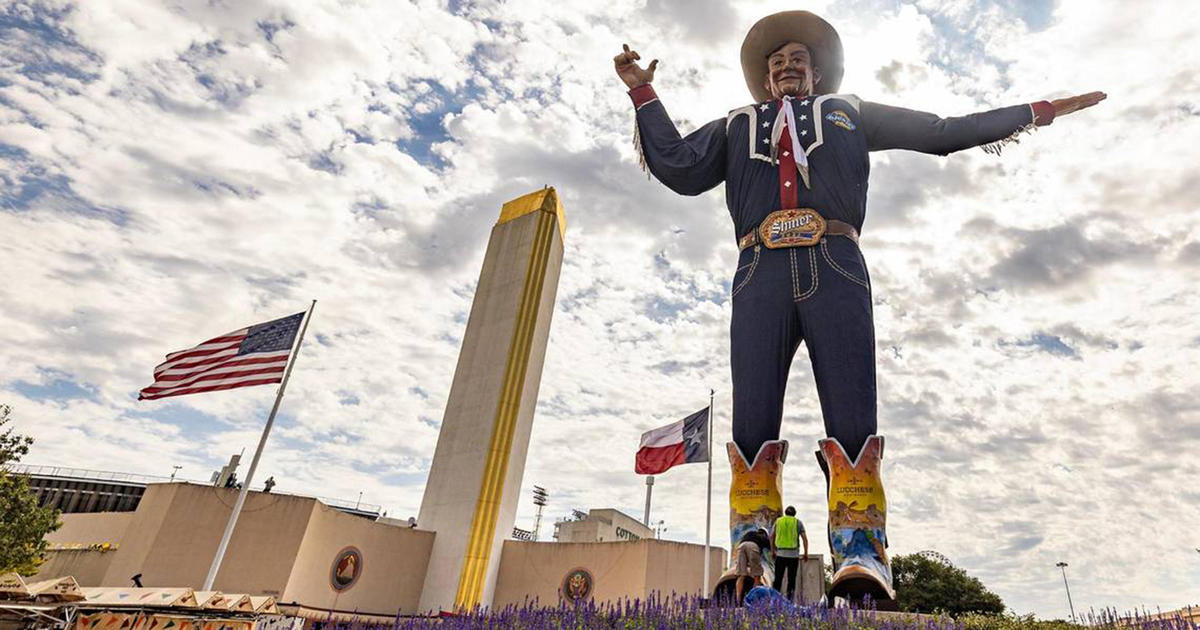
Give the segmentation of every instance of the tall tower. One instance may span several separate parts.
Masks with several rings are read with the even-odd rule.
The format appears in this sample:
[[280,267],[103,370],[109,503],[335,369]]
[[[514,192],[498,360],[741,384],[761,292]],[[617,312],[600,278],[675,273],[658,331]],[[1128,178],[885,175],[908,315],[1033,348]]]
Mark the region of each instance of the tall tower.
[[437,531],[420,603],[422,611],[450,610],[491,605],[502,541],[513,528],[562,259],[565,228],[563,209],[555,190],[548,187],[505,203],[490,237],[449,396],[418,519],[421,528]]

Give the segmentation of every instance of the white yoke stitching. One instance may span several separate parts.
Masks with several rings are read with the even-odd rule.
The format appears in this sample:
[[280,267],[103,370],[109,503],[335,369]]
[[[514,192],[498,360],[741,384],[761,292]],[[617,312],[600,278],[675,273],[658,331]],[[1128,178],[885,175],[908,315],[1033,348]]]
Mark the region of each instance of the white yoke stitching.
[[748,139],[748,159],[760,160],[768,163],[772,163],[770,156],[759,152],[755,142],[756,138],[756,127],[758,123],[758,109],[756,105],[751,105],[733,110],[727,114],[727,120],[726,129],[727,133],[732,124],[733,120],[739,115],[746,115],[748,119],[747,133]]

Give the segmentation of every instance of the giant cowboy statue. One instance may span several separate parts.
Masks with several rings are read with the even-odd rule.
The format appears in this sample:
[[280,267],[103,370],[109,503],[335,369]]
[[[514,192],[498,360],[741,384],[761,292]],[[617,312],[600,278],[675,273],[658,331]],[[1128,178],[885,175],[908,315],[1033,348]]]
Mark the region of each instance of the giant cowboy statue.
[[681,137],[651,85],[658,60],[642,68],[639,54],[628,47],[613,60],[636,109],[636,146],[650,172],[673,192],[697,196],[723,182],[740,254],[732,282],[731,363],[733,386],[733,440],[727,447],[732,467],[730,525],[734,546],[746,532],[770,528],[781,512],[781,479],[788,443],[779,439],[788,369],[801,340],[805,341],[814,375],[827,437],[819,441],[816,456],[827,482],[829,540],[834,570],[829,596],[861,602],[867,595],[882,608],[895,606],[887,549],[885,496],[879,471],[884,442],[877,432],[875,357],[870,278],[857,243],[865,215],[870,151],[905,149],[941,155],[981,145],[996,149],[1021,133],[1104,100],[1103,92],[1019,105],[953,118],[870,102],[838,92],[843,72],[843,50],[837,31],[823,19],[807,11],[788,11],[764,17],[751,28],[741,48],[741,65],[754,102]]

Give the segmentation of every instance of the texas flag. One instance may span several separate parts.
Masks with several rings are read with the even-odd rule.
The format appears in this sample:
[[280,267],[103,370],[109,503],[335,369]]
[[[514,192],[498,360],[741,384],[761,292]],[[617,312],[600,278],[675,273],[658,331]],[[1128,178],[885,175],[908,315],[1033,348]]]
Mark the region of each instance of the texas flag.
[[636,474],[659,474],[677,465],[709,461],[708,439],[709,423],[709,408],[705,408],[675,423],[646,432],[642,435],[639,449],[636,454],[635,469]]

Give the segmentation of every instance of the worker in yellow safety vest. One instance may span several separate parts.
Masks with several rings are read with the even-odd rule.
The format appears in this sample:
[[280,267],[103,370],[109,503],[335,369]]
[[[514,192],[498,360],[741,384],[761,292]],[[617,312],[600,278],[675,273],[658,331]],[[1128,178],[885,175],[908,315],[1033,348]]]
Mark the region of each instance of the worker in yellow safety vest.
[[[808,556],[808,541],[803,524],[795,515],[797,510],[792,506],[787,506],[784,515],[776,519],[773,529],[772,540],[772,549],[775,559],[775,570],[773,588],[782,593],[785,574],[788,582],[786,595],[789,601],[794,601],[797,571],[800,558]],[[800,544],[802,540],[804,556],[800,556]]]

